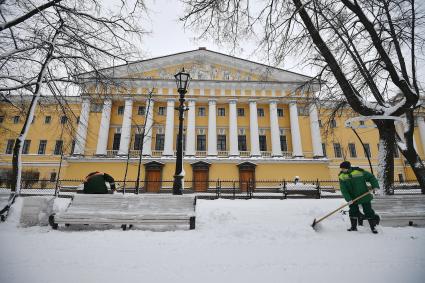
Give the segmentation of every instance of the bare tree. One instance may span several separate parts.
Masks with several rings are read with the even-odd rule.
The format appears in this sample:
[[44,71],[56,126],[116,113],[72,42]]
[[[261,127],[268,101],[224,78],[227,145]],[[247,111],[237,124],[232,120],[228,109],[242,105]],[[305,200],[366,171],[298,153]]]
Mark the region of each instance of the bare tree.
[[[389,192],[394,178],[394,145],[397,140],[400,149],[408,161],[425,193],[425,168],[413,145],[413,132],[414,112],[419,106],[419,96],[420,90],[417,78],[416,61],[420,58],[417,54],[423,55],[423,24],[424,14],[423,7],[416,8],[414,0],[270,0],[259,3],[252,3],[248,0],[219,1],[185,0],[186,13],[182,18],[186,26],[201,30],[201,35],[231,42],[236,49],[240,38],[254,37],[259,39],[258,49],[262,50],[270,64],[280,65],[289,54],[303,58],[306,63],[317,67],[318,75],[314,78],[326,82],[317,98],[344,101],[356,112],[364,116],[406,116],[407,125],[404,135],[405,144],[395,133],[394,120],[373,119],[377,126],[380,138],[380,147],[378,176],[385,191]],[[396,92],[401,94],[396,100]]]
[[[44,1],[28,0],[24,1],[0,0],[0,93],[2,100],[11,102],[17,96],[32,96],[31,102],[25,110],[25,120],[24,125],[15,143],[13,154],[13,181],[12,190],[18,194],[20,189],[22,144],[28,132],[39,98],[43,95],[56,98],[63,113],[69,113],[69,108],[66,102],[62,97],[68,95],[76,95],[88,85],[105,85],[113,83],[108,76],[99,71],[104,67],[119,64],[126,64],[136,56],[140,56],[138,49],[132,42],[138,41],[145,32],[141,26],[141,19],[146,13],[146,8],[142,0],[127,1],[120,1],[116,7],[108,7],[99,0],[56,0]],[[82,80],[80,75],[92,71],[92,80]]]

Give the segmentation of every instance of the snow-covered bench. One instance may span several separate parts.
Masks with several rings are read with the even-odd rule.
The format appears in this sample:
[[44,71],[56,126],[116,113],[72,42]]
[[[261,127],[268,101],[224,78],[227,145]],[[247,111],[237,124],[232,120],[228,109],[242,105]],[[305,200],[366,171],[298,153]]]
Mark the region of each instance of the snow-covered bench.
[[320,191],[317,186],[313,184],[297,183],[296,184],[292,183],[286,183],[286,185],[284,185],[282,189],[284,194],[284,198],[286,199],[288,195],[297,196],[301,196],[316,198],[320,198]]
[[192,195],[183,195],[179,196],[173,195],[151,194],[130,195],[114,194],[76,194],[73,198],[69,206],[64,212],[53,214],[49,218],[49,222],[53,229],[57,229],[59,224],[64,224],[68,226],[72,224],[104,224],[121,225],[122,229],[126,230],[127,226],[134,225],[142,229],[163,230],[168,230],[195,229],[195,218],[196,196]]
[[394,195],[390,196],[375,196],[373,203],[373,207],[376,212],[380,215],[381,219],[381,224],[384,226],[390,226],[394,227],[401,226],[425,226],[425,195]]

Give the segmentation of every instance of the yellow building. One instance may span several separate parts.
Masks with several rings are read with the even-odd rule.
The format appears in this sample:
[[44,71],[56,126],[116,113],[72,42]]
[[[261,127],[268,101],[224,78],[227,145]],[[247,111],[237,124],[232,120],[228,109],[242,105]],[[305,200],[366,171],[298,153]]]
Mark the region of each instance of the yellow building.
[[[129,155],[127,180],[135,180],[137,175],[140,139],[146,116],[146,135],[144,140],[141,173],[142,180],[159,181],[149,191],[157,191],[160,186],[170,187],[175,168],[176,137],[178,130],[178,112],[174,110],[178,103],[178,96],[173,75],[184,68],[192,77],[186,99],[188,110],[185,114],[184,134],[185,146],[184,168],[186,180],[293,180],[296,175],[302,180],[336,180],[340,162],[345,158],[355,165],[368,168],[366,154],[353,132],[344,126],[345,120],[354,115],[348,111],[335,119],[332,125],[333,131],[325,135],[321,122],[327,120],[329,111],[323,105],[310,103],[308,94],[317,90],[314,84],[307,91],[302,87],[310,77],[200,48],[195,50],[137,62],[103,70],[104,74],[111,78],[111,84],[98,84],[88,73],[82,76],[85,86],[79,97],[61,98],[61,104],[69,106],[65,114],[55,97],[42,97],[23,149],[23,168],[40,171],[40,178],[55,180],[61,163],[60,179],[82,179],[90,172],[98,170],[109,173],[117,180],[123,180]],[[23,126],[23,115],[9,103],[0,102],[0,151],[0,170],[11,168],[11,155],[14,141]],[[373,164],[376,168],[378,153],[378,131],[371,127],[373,122],[369,121],[358,131],[367,147]],[[414,175],[398,154],[395,159],[395,179],[413,179]],[[419,119],[415,136],[418,152],[424,159],[425,127],[424,119]],[[153,95],[149,103],[147,96],[152,89]],[[62,162],[60,156],[63,148],[65,153]],[[205,186],[201,185],[196,190],[204,190]]]

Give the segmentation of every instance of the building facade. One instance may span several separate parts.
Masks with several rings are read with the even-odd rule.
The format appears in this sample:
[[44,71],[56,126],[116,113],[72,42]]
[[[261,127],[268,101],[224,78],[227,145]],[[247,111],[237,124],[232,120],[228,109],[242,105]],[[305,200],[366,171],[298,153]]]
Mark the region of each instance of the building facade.
[[[81,76],[84,86],[80,96],[63,98],[59,101],[51,97],[42,98],[23,148],[23,168],[40,171],[40,178],[55,180],[61,166],[60,178],[81,180],[90,172],[98,170],[109,173],[117,179],[136,179],[140,152],[142,152],[141,180],[157,181],[157,185],[149,190],[155,191],[174,178],[176,143],[178,129],[178,95],[173,75],[183,68],[190,73],[192,78],[186,98],[186,107],[184,130],[184,169],[187,180],[293,180],[296,175],[302,180],[336,180],[340,163],[344,158],[361,167],[368,168],[367,154],[376,168],[378,155],[378,131],[372,127],[372,121],[366,121],[358,130],[366,146],[365,151],[351,129],[344,127],[345,120],[356,115],[348,110],[331,122],[329,131],[325,131],[323,125],[328,119],[329,111],[324,104],[311,102],[310,96],[318,88],[313,82],[308,89],[304,86],[310,77],[200,48],[195,50],[147,60],[103,70],[106,77],[110,78],[111,83],[100,83],[87,74]],[[8,103],[2,101],[0,111],[0,126],[2,138],[0,142],[0,170],[7,171],[11,166],[11,155],[14,141],[23,126],[23,115]],[[395,179],[415,179],[399,152],[395,156]],[[424,159],[425,137],[425,121],[419,117],[415,135],[416,146],[420,156]],[[195,190],[205,190],[204,185]],[[152,91],[152,100],[147,98]]]

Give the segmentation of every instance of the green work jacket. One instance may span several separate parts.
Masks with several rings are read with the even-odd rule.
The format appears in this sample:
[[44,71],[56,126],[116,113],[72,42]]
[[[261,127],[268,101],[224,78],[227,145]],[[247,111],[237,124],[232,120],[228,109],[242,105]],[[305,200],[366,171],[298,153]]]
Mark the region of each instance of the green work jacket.
[[84,193],[89,194],[106,194],[108,193],[108,189],[105,183],[105,182],[109,182],[111,184],[111,188],[115,189],[114,179],[108,174],[104,173],[98,173],[88,177],[84,183]]
[[[374,175],[360,168],[356,167],[352,167],[348,172],[339,172],[339,182],[341,191],[344,197],[347,202],[352,200],[368,191],[368,188],[366,182],[369,182],[373,188],[379,188],[378,182]],[[369,194],[355,202],[361,204],[365,203],[370,202],[373,198],[372,194]]]

